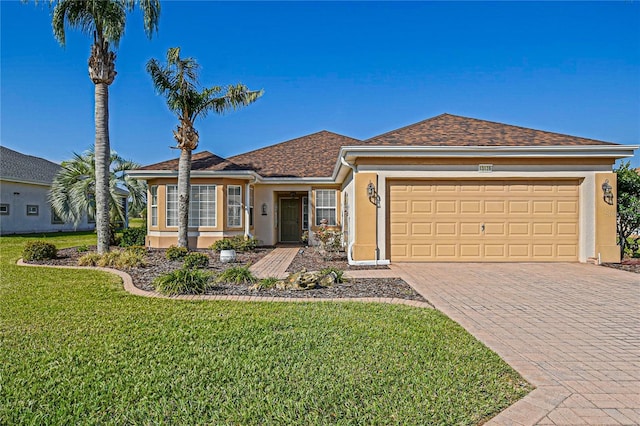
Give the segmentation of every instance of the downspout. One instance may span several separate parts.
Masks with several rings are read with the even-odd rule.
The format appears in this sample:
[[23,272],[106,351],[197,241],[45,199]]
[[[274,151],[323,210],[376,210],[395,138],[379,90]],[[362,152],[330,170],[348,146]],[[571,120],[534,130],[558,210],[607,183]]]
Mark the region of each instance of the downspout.
[[[359,261],[353,260],[352,255],[352,249],[355,241],[351,241],[348,245],[347,250],[347,256],[349,265],[373,266],[376,265],[388,265],[390,262],[387,260],[379,260],[379,249],[377,246],[378,222],[377,213],[376,209],[376,260]],[[342,155],[340,158],[340,160],[343,165],[350,168],[354,174],[354,181],[355,179],[355,175],[357,172],[357,166],[353,164],[348,163]]]
[[[248,181],[245,185],[245,209],[244,207],[245,213],[245,238],[253,238],[253,236],[250,232],[250,225],[249,221],[250,213],[250,185],[255,183],[257,179],[253,176],[253,181]],[[255,210],[255,205],[254,208]]]

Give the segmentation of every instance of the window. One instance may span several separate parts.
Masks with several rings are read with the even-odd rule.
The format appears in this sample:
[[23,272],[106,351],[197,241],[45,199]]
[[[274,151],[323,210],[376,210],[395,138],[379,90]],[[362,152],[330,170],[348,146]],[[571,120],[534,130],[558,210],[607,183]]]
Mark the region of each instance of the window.
[[302,229],[304,230],[308,230],[309,228],[309,216],[308,201],[308,197],[302,197]]
[[26,212],[27,216],[38,216],[39,214],[39,206],[37,205],[27,205],[26,208]]
[[3,203],[4,204],[0,204],[0,215],[9,215],[10,211],[10,207],[9,204]]
[[[216,185],[192,185],[190,193],[189,214],[189,226],[193,227],[205,226],[216,227]],[[174,227],[178,226],[178,194],[177,185],[167,185],[166,204],[166,227]]]
[[227,223],[229,227],[242,227],[242,200],[241,185],[228,185],[227,190]]
[[166,227],[174,227],[178,226],[178,196],[177,185],[167,185],[166,190]]
[[64,222],[61,217],[58,216],[53,208],[51,208],[51,223],[54,224],[64,224]]
[[332,226],[336,225],[336,190],[315,190],[315,221],[316,225],[320,225],[323,219],[327,219],[327,225]]
[[192,185],[191,188],[189,214],[189,226],[194,227],[216,227],[216,185]]
[[150,187],[150,195],[151,201],[150,205],[151,209],[151,226],[158,226],[158,197],[157,192],[158,188],[157,184]]
[[254,187],[250,185],[249,192],[250,196],[249,197],[249,223],[250,227],[254,227]]

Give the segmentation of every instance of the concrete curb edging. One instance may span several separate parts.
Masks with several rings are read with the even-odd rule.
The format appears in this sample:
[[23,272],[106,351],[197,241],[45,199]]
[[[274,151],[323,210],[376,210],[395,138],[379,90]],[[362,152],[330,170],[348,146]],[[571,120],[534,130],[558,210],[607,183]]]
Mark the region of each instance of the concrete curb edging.
[[163,295],[157,292],[143,290],[135,286],[130,275],[123,271],[111,268],[102,267],[80,266],[42,265],[25,263],[21,257],[16,263],[18,266],[37,267],[45,267],[61,269],[69,269],[103,271],[117,275],[122,279],[124,290],[133,295],[140,296],[176,300],[202,300],[225,301],[252,302],[350,302],[373,303],[380,303],[413,306],[413,307],[433,309],[433,306],[426,302],[394,298],[371,297],[349,298],[311,298],[307,297],[293,298],[265,296],[213,295],[187,295],[169,296]]

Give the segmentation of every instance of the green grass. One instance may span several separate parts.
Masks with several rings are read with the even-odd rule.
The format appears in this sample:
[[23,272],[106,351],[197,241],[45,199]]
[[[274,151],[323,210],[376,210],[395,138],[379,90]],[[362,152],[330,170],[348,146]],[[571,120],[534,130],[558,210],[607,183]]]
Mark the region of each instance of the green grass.
[[[434,310],[379,304],[341,303],[277,303],[195,302],[135,297],[123,291],[119,278],[103,272],[20,267],[14,266],[26,241],[44,238],[40,235],[32,237],[16,236],[0,238],[0,424],[400,424],[476,424],[503,409],[530,391],[512,369],[450,319]],[[60,248],[96,242],[94,233],[44,236]]]

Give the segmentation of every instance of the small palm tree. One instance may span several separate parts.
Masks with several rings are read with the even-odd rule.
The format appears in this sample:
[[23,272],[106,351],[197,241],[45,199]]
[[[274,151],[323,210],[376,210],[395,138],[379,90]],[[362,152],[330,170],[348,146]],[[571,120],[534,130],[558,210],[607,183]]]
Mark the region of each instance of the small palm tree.
[[63,47],[66,42],[66,27],[74,28],[93,37],[93,42],[89,59],[89,76],[95,86],[95,164],[96,168],[95,179],[95,191],[97,242],[98,254],[109,251],[109,159],[110,153],[108,99],[108,88],[116,76],[115,65],[116,54],[111,50],[111,44],[117,46],[124,33],[127,13],[137,5],[142,9],[145,32],[149,38],[157,30],[160,10],[159,0],[50,0],[50,4],[53,9],[52,24],[54,36]]
[[204,117],[210,112],[222,114],[230,110],[234,110],[252,103],[262,96],[263,91],[250,91],[244,84],[230,85],[225,88],[216,86],[199,90],[198,75],[199,65],[192,57],[180,58],[180,47],[167,49],[167,64],[162,67],[155,58],[148,61],[146,68],[152,79],[156,91],[165,97],[170,110],[177,115],[179,122],[177,129],[173,133],[177,143],[177,148],[181,150],[178,169],[178,247],[188,247],[188,222],[189,206],[191,159],[192,151],[198,147],[199,136],[194,126],[195,120],[199,117]]
[[[84,215],[95,217],[96,210],[95,201],[96,178],[95,171],[95,154],[93,150],[89,150],[82,154],[74,153],[73,159],[62,162],[60,171],[56,174],[49,192],[49,201],[57,215],[66,222],[74,222],[77,226]],[[124,171],[139,168],[139,164],[122,158],[117,153],[112,151],[110,158],[109,181],[109,193],[110,221],[124,223],[126,215],[123,206],[120,202],[122,196],[118,192],[118,188],[124,188],[129,192],[130,208],[140,208],[145,205],[146,189],[146,184],[126,175]]]

